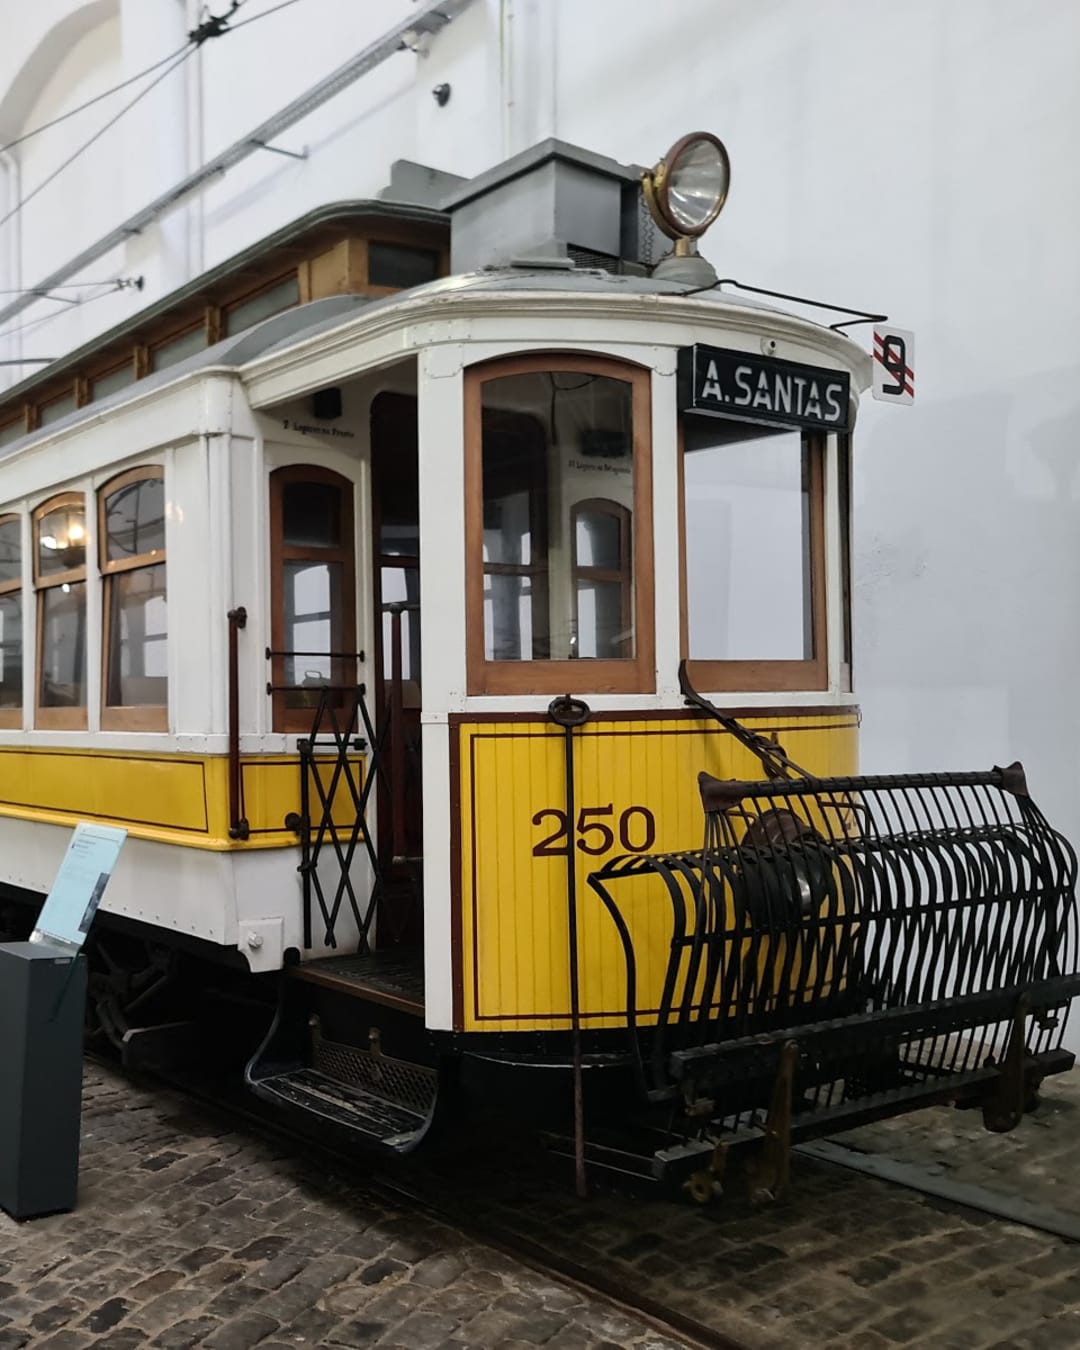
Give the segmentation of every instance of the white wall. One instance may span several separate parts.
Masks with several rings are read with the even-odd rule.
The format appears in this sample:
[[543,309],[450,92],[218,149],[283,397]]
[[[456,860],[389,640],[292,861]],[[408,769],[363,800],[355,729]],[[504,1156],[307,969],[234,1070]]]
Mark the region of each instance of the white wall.
[[[145,273],[147,291],[103,301],[24,336],[27,350],[73,344],[317,204],[378,191],[399,156],[470,174],[551,133],[625,160],[649,161],[686,129],[710,127],[727,140],[734,166],[731,200],[704,249],[723,273],[762,285],[884,311],[917,334],[917,404],[910,410],[865,404],[856,453],[856,677],[863,701],[866,768],[979,766],[1022,756],[1034,791],[1054,818],[1080,837],[1073,671],[1080,656],[1080,560],[1076,414],[1080,337],[1073,316],[1080,293],[1080,163],[1073,144],[1080,119],[1080,6],[1056,0],[911,0],[903,7],[875,0],[683,0],[661,8],[617,0],[477,0],[421,57],[401,52],[291,131],[282,145],[310,153],[303,162],[257,153],[182,212],[93,269],[95,275]],[[302,0],[205,46],[76,168],[23,212],[21,239],[0,226],[0,285],[28,284],[412,12],[413,0]],[[36,7],[0,0],[0,143],[172,51],[202,12],[199,0],[54,0]],[[20,149],[25,185],[77,146],[140,85]],[[276,0],[247,0],[236,19],[255,18]],[[429,91],[446,80],[452,99],[439,109]],[[21,326],[57,308],[39,303],[15,322]]]

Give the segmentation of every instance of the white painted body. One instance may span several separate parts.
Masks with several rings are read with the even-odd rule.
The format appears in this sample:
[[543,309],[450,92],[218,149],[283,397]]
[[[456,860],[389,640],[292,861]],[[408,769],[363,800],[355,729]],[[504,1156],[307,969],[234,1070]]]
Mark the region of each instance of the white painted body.
[[[916,0],[898,9],[849,0],[686,1],[668,10],[604,0],[476,0],[422,55],[397,55],[292,130],[282,147],[308,153],[302,161],[260,152],[85,274],[83,281],[143,274],[147,287],[74,307],[41,300],[0,329],[0,358],[63,353],[318,203],[378,192],[401,156],[468,176],[551,134],[625,161],[649,159],[690,127],[709,127],[725,137],[735,166],[730,203],[702,247],[724,276],[887,313],[919,340],[919,392],[914,408],[867,406],[860,421],[855,473],[855,677],[863,710],[862,759],[866,770],[973,768],[1023,758],[1035,797],[1066,835],[1080,837],[1075,670],[1080,654],[1074,407],[1080,338],[1073,311],[1080,291],[1080,166],[1072,146],[1079,113],[1080,7],[1064,3],[1020,6],[1007,0]],[[30,285],[405,16],[408,0],[306,0],[206,46],[0,232],[0,289]],[[53,0],[7,14],[0,57],[0,144],[10,141],[177,49],[204,9],[196,0]],[[235,437],[233,491],[250,490],[264,471],[258,419],[250,414],[352,368],[397,358],[412,342],[396,330],[257,365],[243,376],[250,408],[231,378],[180,390],[168,416],[107,455],[161,453],[178,463],[182,437]],[[514,342],[512,331],[489,336],[476,316],[448,323],[426,315],[421,435],[459,425],[461,343]],[[6,212],[115,112],[129,90],[0,157],[0,202]],[[428,831],[445,828],[443,716],[466,705],[460,662],[425,670]],[[224,631],[204,632],[206,682],[177,691],[173,735],[224,744]],[[253,524],[205,581],[218,611],[234,594],[265,614],[257,564],[262,537]],[[660,604],[660,587],[673,594],[675,481],[657,475],[655,505],[658,559],[657,652],[675,652],[675,610]],[[4,484],[3,500],[95,470],[91,446],[116,436],[112,424],[42,451],[42,477]],[[460,489],[453,436],[422,488],[428,521]],[[463,578],[450,553],[445,568],[424,577],[426,612],[460,612]],[[258,670],[245,666],[243,701],[250,745],[271,745]],[[640,353],[628,323],[582,317],[577,341]],[[197,574],[206,569],[205,521],[174,542]],[[523,346],[566,336],[573,317],[553,312],[547,327],[518,332]],[[654,360],[654,420],[673,396],[666,352]],[[674,668],[662,668],[657,701],[673,695]],[[446,81],[453,96],[440,108],[429,91]],[[248,0],[244,18],[269,10],[273,0]]]
[[[629,291],[617,281],[596,283],[593,291],[560,291],[558,281],[541,278],[529,289],[501,289],[493,281],[451,279],[379,304],[308,338],[239,366],[212,363],[126,391],[103,409],[88,408],[15,444],[0,462],[0,513],[30,511],[60,489],[92,492],[122,468],[149,462],[164,464],[169,622],[169,732],[102,732],[98,725],[102,578],[88,567],[89,725],[85,733],[34,730],[32,655],[24,665],[24,730],[0,731],[0,743],[224,754],[227,747],[226,611],[242,605],[249,613],[240,644],[240,733],[244,755],[295,753],[297,736],[273,732],[265,650],[270,644],[269,476],[276,468],[301,462],[332,469],[355,484],[357,631],[360,649],[374,650],[369,418],[370,402],[381,389],[414,390],[418,396],[421,536],[425,940],[428,1026],[451,1027],[450,714],[542,709],[550,696],[477,697],[465,693],[464,372],[468,366],[503,355],[557,347],[627,360],[649,369],[651,379],[656,680],[654,694],[593,695],[584,661],[578,689],[596,709],[680,707],[676,356],[695,341],[756,353],[767,340],[778,357],[849,372],[853,407],[869,380],[869,360],[851,340],[770,308]],[[253,971],[279,969],[289,947],[308,960],[328,954],[315,924],[316,946],[303,949],[301,895],[294,849],[223,853],[135,839],[123,854],[103,904],[106,911],[242,952]],[[46,892],[69,836],[60,826],[0,817],[0,882]],[[850,705],[840,669],[842,611],[835,437],[829,437],[826,458],[826,540],[829,688],[810,695],[815,705]],[[295,429],[311,392],[330,384],[343,388],[344,410],[334,433]],[[727,701],[745,706],[799,705],[807,694],[727,694]],[[358,893],[366,897],[370,880],[362,857],[351,870]],[[337,932],[340,951],[356,939],[345,908]],[[33,605],[27,605],[24,651],[35,653]],[[88,558],[96,557],[95,520],[89,513]],[[29,592],[31,549],[25,547],[25,585]]]

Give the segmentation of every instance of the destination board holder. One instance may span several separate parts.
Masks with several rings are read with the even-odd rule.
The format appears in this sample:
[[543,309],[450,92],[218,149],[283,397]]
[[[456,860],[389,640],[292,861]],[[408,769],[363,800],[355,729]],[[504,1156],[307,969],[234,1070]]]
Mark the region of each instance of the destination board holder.
[[767,425],[783,429],[794,428],[831,432],[850,431],[850,375],[846,372],[745,352],[697,344],[680,350],[678,362],[678,399],[679,411]]

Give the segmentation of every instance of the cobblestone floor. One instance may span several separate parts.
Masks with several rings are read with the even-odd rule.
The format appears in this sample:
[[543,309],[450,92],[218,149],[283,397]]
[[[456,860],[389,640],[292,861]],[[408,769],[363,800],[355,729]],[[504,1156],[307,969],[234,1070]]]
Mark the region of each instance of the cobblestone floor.
[[[1078,1350],[1080,1346],[1080,1247],[857,1174],[796,1158],[790,1202],[759,1210],[732,1194],[703,1210],[662,1200],[647,1204],[615,1194],[597,1195],[584,1207],[543,1182],[495,1172],[486,1191],[471,1183],[473,1209],[485,1218],[609,1273],[762,1350],[893,1350],[899,1346],[933,1350]],[[841,1137],[841,1141],[944,1169],[959,1178],[1000,1191],[1028,1194],[1059,1209],[1080,1210],[1080,1072],[1048,1080],[1039,1110],[1008,1136],[983,1132],[980,1113],[935,1108]]]
[[[674,1350],[681,1342],[663,1338],[626,1314],[539,1275],[449,1226],[388,1208],[359,1182],[336,1181],[294,1154],[245,1137],[170,1093],[141,1090],[111,1071],[91,1067],[87,1077],[82,1195],[78,1212],[18,1226],[0,1214],[0,1350],[155,1347],[159,1350],[395,1346],[408,1350],[644,1348]],[[763,1350],[893,1350],[1072,1350],[1080,1345],[1080,1247],[844,1171],[797,1159],[791,1203],[758,1210],[732,1195],[707,1208],[600,1192],[583,1205],[531,1166],[514,1168],[486,1159],[462,1172],[440,1163],[414,1166],[407,1176],[461,1202],[461,1212],[586,1263]],[[1080,1209],[1080,1074],[1048,1082],[1042,1108],[1010,1136],[983,1135],[976,1115],[934,1109],[844,1138],[1001,1190],[1033,1189],[1059,1209]]]
[[448,1227],[378,1204],[361,1187],[338,1182],[296,1156],[235,1133],[168,1093],[142,1091],[114,1072],[91,1065],[86,1074],[80,1203],[76,1212],[17,1225],[0,1212],[0,1350],[79,1350],[92,1345],[104,1350],[186,1350],[197,1345],[210,1350],[289,1350],[309,1346],[462,1350],[462,1346],[523,1350],[542,1344],[555,1350],[679,1349],[637,1320],[550,1281]]

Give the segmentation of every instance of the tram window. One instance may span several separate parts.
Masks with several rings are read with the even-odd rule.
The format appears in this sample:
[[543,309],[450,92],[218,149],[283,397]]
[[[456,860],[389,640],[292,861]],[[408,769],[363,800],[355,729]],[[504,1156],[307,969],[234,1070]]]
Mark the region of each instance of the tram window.
[[257,293],[226,308],[224,317],[225,335],[232,336],[241,332],[268,318],[300,304],[299,283],[297,273],[293,272],[286,278]]
[[42,427],[49,425],[68,415],[76,410],[76,401],[73,393],[40,405],[38,412],[38,424]]
[[87,722],[86,695],[86,537],[85,499],[82,493],[68,493],[49,500],[34,511],[34,573],[38,606],[38,652],[37,725],[47,728],[85,729]]
[[401,246],[371,241],[368,247],[368,283],[372,286],[405,289],[423,284],[435,279],[439,272],[439,257],[435,251]]
[[106,729],[167,730],[167,605],[164,477],[161,467],[149,466],[129,471],[104,486],[99,493],[99,530],[100,564],[104,589],[103,627],[105,660],[101,727]]
[[825,680],[821,445],[797,432],[761,433],[736,423],[688,418],[684,428],[683,491],[684,653],[697,668],[692,673],[700,688],[821,688]]
[[[575,684],[595,690],[645,691],[653,684],[650,476],[647,373],[599,358],[527,358],[507,361],[471,372],[467,388],[468,444],[466,500],[471,576],[469,586],[469,692],[550,692]],[[588,670],[564,664],[582,659],[590,662]]]
[[205,349],[207,345],[205,325],[201,324],[152,348],[151,353],[152,371],[161,371],[176,364]]
[[0,447],[13,442],[26,434],[24,418],[21,414],[18,420],[9,422],[0,427]]
[[574,626],[579,657],[618,658],[627,633],[632,633],[631,543],[630,538],[631,512],[619,503],[601,499],[593,499],[575,505],[572,509],[574,572]]
[[0,517],[0,727],[18,727],[22,725],[23,678],[21,530],[22,524],[18,515]]
[[272,627],[274,728],[278,731],[310,731],[313,711],[324,688],[333,687],[335,702],[341,701],[341,691],[355,682],[355,580],[352,485],[335,473],[311,466],[292,466],[275,471],[270,478]]
[[135,378],[133,361],[129,359],[124,364],[93,379],[92,384],[92,398],[96,400],[104,398],[132,384]]

